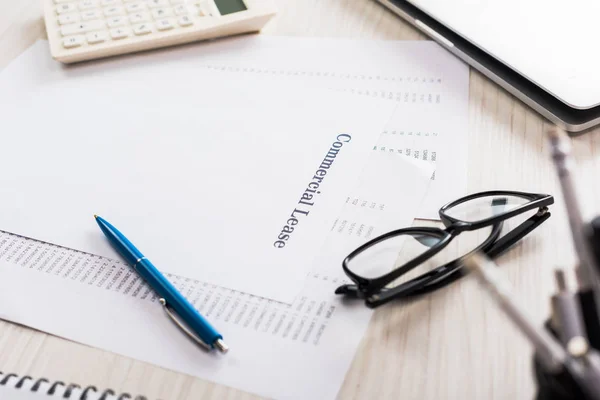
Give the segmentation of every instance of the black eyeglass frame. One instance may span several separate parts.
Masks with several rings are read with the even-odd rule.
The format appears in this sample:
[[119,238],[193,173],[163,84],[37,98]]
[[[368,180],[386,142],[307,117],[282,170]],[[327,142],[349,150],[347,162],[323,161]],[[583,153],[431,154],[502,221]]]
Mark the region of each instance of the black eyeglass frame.
[[[445,205],[439,210],[440,218],[446,229],[427,227],[412,227],[395,230],[379,236],[362,245],[349,254],[342,262],[343,269],[346,274],[356,285],[355,294],[367,299],[367,306],[374,307],[384,303],[396,297],[423,293],[447,284],[463,275],[458,275],[444,282],[435,282],[454,273],[461,265],[461,261],[467,254],[451,262],[410,280],[395,288],[388,289],[384,287],[423,263],[445,248],[453,238],[465,231],[473,231],[492,225],[492,231],[486,240],[470,253],[482,251],[489,255],[497,255],[503,252],[546,220],[550,215],[546,207],[554,203],[554,199],[551,195],[511,191],[485,191],[466,196]],[[365,278],[351,271],[348,265],[360,253],[377,244],[394,237],[408,234],[412,236],[424,235],[441,239],[423,253],[388,273],[376,278]],[[460,204],[479,198],[491,196],[510,196],[523,198],[530,201],[498,215],[474,222],[464,221],[450,216],[445,212]],[[498,240],[504,221],[536,208],[540,211]],[[347,284],[335,291],[339,294],[349,293]],[[378,293],[385,294],[384,298]]]

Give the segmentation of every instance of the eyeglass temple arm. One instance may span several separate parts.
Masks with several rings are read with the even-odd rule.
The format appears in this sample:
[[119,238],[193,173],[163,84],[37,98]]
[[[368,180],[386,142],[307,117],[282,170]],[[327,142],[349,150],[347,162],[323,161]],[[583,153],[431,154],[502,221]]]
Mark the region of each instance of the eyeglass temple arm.
[[493,245],[489,250],[484,253],[490,258],[494,258],[499,256],[535,229],[550,217],[551,215],[547,207],[541,207],[537,213],[509,232],[493,244]]

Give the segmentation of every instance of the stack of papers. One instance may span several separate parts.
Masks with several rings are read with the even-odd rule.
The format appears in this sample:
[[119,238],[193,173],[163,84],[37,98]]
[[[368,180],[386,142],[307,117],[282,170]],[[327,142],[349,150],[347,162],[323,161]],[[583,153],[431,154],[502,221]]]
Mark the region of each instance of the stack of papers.
[[[0,73],[0,96],[6,105],[4,123],[9,128],[0,169],[10,172],[0,175],[0,309],[0,317],[56,335],[268,397],[296,399],[334,398],[373,313],[360,302],[342,302],[333,292],[345,279],[340,263],[353,248],[382,233],[409,225],[416,216],[435,218],[435,209],[464,193],[466,150],[468,69],[431,42],[372,42],[256,37],[245,37],[68,67],[52,62],[45,41],[36,44]],[[202,352],[167,319],[150,288],[108,247],[92,216],[103,215],[129,236],[223,335],[232,350],[226,355]]]

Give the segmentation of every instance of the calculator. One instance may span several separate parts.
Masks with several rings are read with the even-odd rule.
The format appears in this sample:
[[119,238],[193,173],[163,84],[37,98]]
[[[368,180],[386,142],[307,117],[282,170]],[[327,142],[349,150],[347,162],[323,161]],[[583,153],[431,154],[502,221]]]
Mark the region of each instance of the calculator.
[[163,47],[236,34],[259,31],[276,13],[274,5],[268,0],[44,0],[45,23],[52,56],[57,60],[64,63],[70,63]]

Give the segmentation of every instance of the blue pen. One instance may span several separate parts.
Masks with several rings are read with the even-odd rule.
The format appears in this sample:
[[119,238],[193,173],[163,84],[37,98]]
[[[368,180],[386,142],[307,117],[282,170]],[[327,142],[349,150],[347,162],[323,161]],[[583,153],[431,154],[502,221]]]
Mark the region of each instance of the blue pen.
[[[112,245],[159,296],[159,300],[168,316],[174,321],[176,325],[196,342],[208,349],[216,348],[224,353],[228,351],[228,346],[224,343],[223,338],[210,324],[167,279],[123,234],[112,225],[101,217],[94,215],[97,223]],[[171,309],[182,319],[185,325],[176,318]]]

